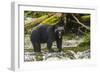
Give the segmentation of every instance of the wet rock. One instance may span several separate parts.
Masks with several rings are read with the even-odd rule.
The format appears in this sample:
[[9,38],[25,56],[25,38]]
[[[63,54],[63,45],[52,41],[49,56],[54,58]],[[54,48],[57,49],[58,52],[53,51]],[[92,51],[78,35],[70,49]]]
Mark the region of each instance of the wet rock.
[[77,58],[82,59],[86,59],[90,58],[90,49],[87,50],[83,52],[78,52],[77,54]]

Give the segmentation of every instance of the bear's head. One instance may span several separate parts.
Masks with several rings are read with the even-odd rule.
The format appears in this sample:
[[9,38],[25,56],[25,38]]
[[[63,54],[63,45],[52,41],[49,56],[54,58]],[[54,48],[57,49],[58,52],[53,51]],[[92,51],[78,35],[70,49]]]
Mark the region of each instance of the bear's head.
[[55,31],[54,29],[56,36],[60,39],[61,39],[65,31],[64,28],[64,26],[57,25],[56,27],[55,25]]

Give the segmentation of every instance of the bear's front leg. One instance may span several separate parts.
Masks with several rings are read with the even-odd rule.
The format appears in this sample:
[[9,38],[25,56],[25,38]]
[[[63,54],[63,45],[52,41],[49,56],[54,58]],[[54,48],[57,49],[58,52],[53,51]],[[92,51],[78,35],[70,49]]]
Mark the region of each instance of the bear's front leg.
[[48,48],[50,53],[53,52],[52,47],[52,42],[53,41],[49,40],[47,42],[47,48]]
[[62,50],[62,39],[57,39],[56,42],[58,50],[58,52],[61,52]]

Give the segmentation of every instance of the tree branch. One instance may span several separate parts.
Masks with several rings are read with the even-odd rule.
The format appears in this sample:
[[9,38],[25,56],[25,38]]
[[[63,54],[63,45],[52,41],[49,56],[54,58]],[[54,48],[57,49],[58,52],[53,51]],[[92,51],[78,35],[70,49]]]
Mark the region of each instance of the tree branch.
[[77,16],[76,18],[74,14],[72,14],[73,18],[77,21],[77,23],[81,25],[88,30],[90,30],[90,27],[87,26],[80,22],[77,18]]

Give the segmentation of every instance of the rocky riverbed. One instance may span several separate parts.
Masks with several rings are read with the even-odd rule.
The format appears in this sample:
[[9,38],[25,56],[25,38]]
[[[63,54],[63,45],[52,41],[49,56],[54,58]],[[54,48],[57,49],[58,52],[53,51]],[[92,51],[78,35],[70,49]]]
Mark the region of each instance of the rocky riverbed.
[[82,52],[78,52],[76,53],[73,51],[68,50],[67,52],[55,53],[44,53],[36,55],[35,53],[31,52],[25,52],[24,56],[24,60],[25,62],[28,61],[53,61],[58,60],[56,61],[62,60],[66,60],[79,59],[89,59],[90,57],[90,50],[89,49],[87,50]]
[[[33,49],[32,45],[30,41],[29,35],[25,35],[25,44],[24,48],[26,49],[23,51],[25,51],[24,53],[24,60],[25,62],[30,61],[50,61],[54,60],[52,61],[59,60],[64,60],[79,59],[89,59],[90,57],[90,49],[84,50],[86,51],[79,52],[75,52],[72,50],[68,50],[65,52],[63,51],[59,53],[55,52],[53,53],[43,52],[43,48],[46,48],[46,44],[43,44],[41,45],[42,49],[42,53],[39,53],[37,54],[32,51]],[[64,49],[66,47],[67,50],[67,47],[76,47],[82,42],[84,41],[81,39],[76,39],[78,40],[72,39],[74,40],[68,40],[64,39],[63,41],[63,45],[62,45]],[[56,44],[54,41],[52,48],[56,48]],[[25,50],[28,50],[30,50],[31,48],[31,51],[26,51]]]

